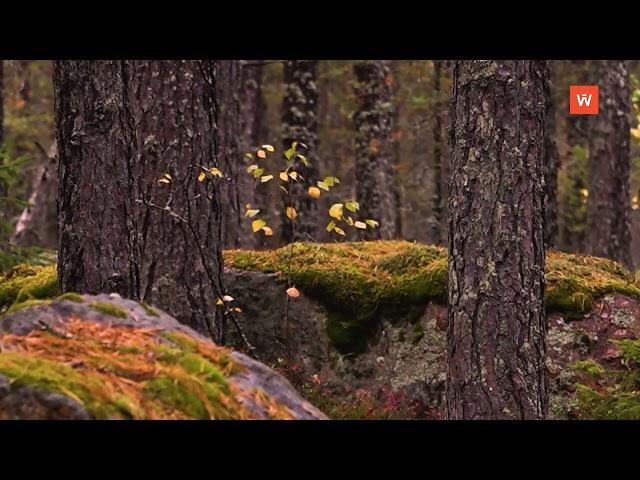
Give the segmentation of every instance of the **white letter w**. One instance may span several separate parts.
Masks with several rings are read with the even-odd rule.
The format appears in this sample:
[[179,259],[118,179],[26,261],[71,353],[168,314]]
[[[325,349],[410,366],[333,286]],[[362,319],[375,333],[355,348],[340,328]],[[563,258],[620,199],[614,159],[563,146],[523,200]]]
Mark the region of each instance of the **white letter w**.
[[586,105],[589,108],[590,104],[592,98],[592,94],[586,95],[588,94],[578,94],[577,96],[576,94],[578,105],[582,107]]

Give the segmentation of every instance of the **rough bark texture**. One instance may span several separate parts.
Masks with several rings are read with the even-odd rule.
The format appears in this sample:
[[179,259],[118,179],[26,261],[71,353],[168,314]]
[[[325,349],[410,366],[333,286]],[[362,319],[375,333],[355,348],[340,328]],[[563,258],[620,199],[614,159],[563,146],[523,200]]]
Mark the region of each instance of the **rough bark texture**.
[[442,229],[443,225],[442,190],[442,124],[441,101],[442,68],[444,62],[440,60],[435,60],[434,65],[433,94],[436,100],[433,127],[433,141],[434,169],[433,176],[434,180],[433,207],[433,219],[431,236],[434,244],[441,244],[443,240],[443,234]]
[[292,182],[293,206],[298,214],[296,221],[296,232],[294,240],[291,222],[286,216],[284,207],[282,211],[282,241],[286,243],[296,240],[308,241],[316,235],[318,223],[317,202],[306,194],[306,189],[317,181],[318,171],[317,145],[318,141],[318,126],[317,122],[318,108],[317,73],[318,61],[302,60],[291,60],[284,63],[284,80],[286,87],[286,91],[283,103],[282,121],[283,125],[282,140],[283,151],[289,149],[294,140],[306,144],[308,148],[305,154],[309,162],[308,168],[298,161],[295,168],[304,178],[304,181]]
[[611,258],[631,267],[630,243],[631,239],[629,213],[630,191],[630,125],[629,121],[630,103],[629,75],[624,61],[599,61],[596,68],[599,87],[599,114],[592,119],[589,139],[589,189],[587,223],[589,251],[593,255]]
[[220,112],[218,116],[220,167],[226,179],[221,185],[221,196],[224,200],[225,206],[223,213],[223,244],[225,248],[252,248],[256,246],[256,238],[244,216],[246,204],[253,204],[255,200],[255,192],[254,183],[246,172],[246,167],[251,163],[243,154],[256,147],[257,141],[256,137],[257,131],[256,122],[259,122],[259,114],[256,110],[260,107],[259,86],[251,75],[250,70],[243,67],[243,62],[235,60],[216,61],[216,82],[218,103]]
[[546,249],[556,247],[556,240],[558,228],[557,218],[558,214],[558,202],[557,198],[558,182],[559,155],[555,137],[556,134],[555,103],[553,99],[553,72],[551,66],[551,62],[547,62],[545,73],[544,93],[545,101],[545,125],[544,148],[545,182],[545,223],[544,234]]
[[[562,214],[562,227],[559,231],[558,247],[563,250],[571,252],[584,252],[586,244],[586,200],[583,193],[587,189],[586,178],[586,172],[587,168],[586,161],[588,141],[589,123],[593,117],[589,115],[569,115],[566,117],[567,123],[567,143],[570,151],[567,165],[562,167],[569,173],[570,189],[569,199],[566,204],[558,207]],[[576,71],[576,77],[575,84],[584,85],[594,84],[590,69],[590,62],[573,60],[570,67]]]
[[15,245],[24,246],[37,246],[58,250],[58,230],[57,199],[59,186],[58,177],[58,169],[57,150],[54,142],[48,152],[43,152],[43,160],[38,169],[38,174],[29,199],[30,206],[22,211],[18,219],[12,241]]
[[457,61],[454,67],[454,87],[452,105],[452,173],[449,198],[449,288],[447,414],[450,419],[537,419],[546,417],[548,406],[548,385],[545,365],[546,349],[546,325],[543,305],[545,252],[543,235],[544,183],[543,147],[544,143],[544,61]]
[[377,220],[380,224],[378,229],[368,229],[360,233],[364,239],[395,239],[397,223],[395,218],[397,210],[395,206],[392,143],[391,133],[392,129],[392,111],[391,90],[388,65],[383,61],[363,61],[354,64],[355,83],[354,88],[358,106],[354,116],[356,131],[356,198],[360,205],[360,215],[365,218]]
[[[215,299],[223,293],[221,278],[221,214],[216,181],[197,182],[201,167],[217,166],[215,76],[212,61],[58,61],[54,69],[56,139],[59,151],[59,281],[61,290],[86,293],[115,292],[127,298],[147,300],[170,312],[182,322],[213,335],[215,326],[219,337],[222,326],[220,309],[215,307]],[[164,173],[170,174],[173,180],[168,185],[157,182]],[[159,211],[150,204],[171,210]]]

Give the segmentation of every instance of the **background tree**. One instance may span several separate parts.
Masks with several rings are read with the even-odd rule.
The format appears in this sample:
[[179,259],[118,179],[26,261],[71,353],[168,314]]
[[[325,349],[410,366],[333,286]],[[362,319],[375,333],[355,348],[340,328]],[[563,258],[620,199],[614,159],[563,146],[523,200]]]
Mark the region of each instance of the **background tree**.
[[60,246],[58,260],[59,283],[62,291],[117,293],[128,298],[143,299],[171,313],[181,321],[219,338],[222,326],[221,310],[214,303],[222,295],[221,218],[218,189],[215,182],[196,180],[205,167],[217,166],[217,147],[215,81],[214,64],[209,61],[56,61],[54,71],[56,136],[59,152],[59,224]]
[[433,82],[433,91],[435,99],[434,117],[432,133],[433,137],[433,175],[434,179],[433,206],[432,241],[435,244],[441,244],[444,240],[442,235],[443,213],[442,177],[442,129],[441,96],[443,60],[435,60],[433,63],[434,67]]
[[598,61],[596,68],[599,88],[599,114],[592,117],[589,139],[589,189],[587,227],[589,246],[589,252],[594,255],[612,258],[632,268],[630,245],[631,240],[629,219],[630,197],[630,125],[629,121],[630,107],[630,96],[629,77],[624,61]]
[[558,178],[559,156],[555,138],[557,134],[555,114],[556,116],[555,102],[553,95],[553,71],[550,62],[546,62],[544,90],[545,106],[545,125],[544,148],[545,182],[545,244],[547,248],[552,248],[556,246],[556,241],[558,226],[557,220],[558,212],[558,202],[557,198]]
[[452,103],[452,173],[449,201],[449,307],[448,338],[447,415],[452,419],[537,419],[545,417],[548,409],[548,387],[545,363],[546,351],[546,323],[543,304],[545,251],[543,235],[544,169],[544,61],[456,61],[454,68],[454,87]]
[[395,217],[397,213],[393,171],[392,132],[393,107],[391,97],[393,80],[390,75],[389,68],[386,61],[361,61],[354,64],[355,83],[354,88],[358,106],[354,116],[356,131],[356,199],[361,205],[361,213],[364,217],[379,220],[380,229],[363,231],[362,236],[366,239],[388,239],[397,237],[397,223]]
[[251,248],[256,246],[255,237],[243,222],[246,204],[253,204],[255,200],[253,184],[246,174],[246,168],[250,163],[243,154],[256,145],[259,125],[255,125],[258,108],[255,81],[247,77],[249,70],[243,67],[243,62],[235,60],[216,61],[216,92],[219,109],[218,119],[219,143],[219,164],[226,180],[220,184],[222,198],[226,199],[223,215],[223,244],[225,248]]
[[282,143],[283,151],[288,150],[294,141],[306,144],[305,155],[309,163],[307,167],[298,161],[296,165],[296,170],[305,180],[296,182],[292,185],[294,202],[293,206],[298,214],[296,221],[296,238],[293,238],[293,232],[290,221],[283,215],[282,220],[282,242],[287,243],[298,240],[308,240],[316,235],[318,222],[317,217],[317,202],[304,193],[312,184],[310,179],[318,177],[318,158],[317,154],[318,136],[318,100],[317,79],[318,61],[312,60],[289,60],[284,63],[284,79],[285,91],[282,108]]

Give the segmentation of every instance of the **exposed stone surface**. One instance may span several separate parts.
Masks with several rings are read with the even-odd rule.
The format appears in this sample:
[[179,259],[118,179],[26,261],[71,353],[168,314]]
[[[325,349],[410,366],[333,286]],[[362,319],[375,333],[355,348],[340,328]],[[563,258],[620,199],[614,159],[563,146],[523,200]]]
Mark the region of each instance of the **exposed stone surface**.
[[[321,303],[308,297],[303,289],[299,298],[289,301],[288,320],[289,340],[285,336],[286,285],[273,274],[247,270],[226,269],[225,278],[226,285],[243,311],[241,318],[243,328],[250,342],[256,347],[261,360],[284,371],[297,387],[315,385],[337,399],[345,395],[365,391],[382,401],[391,394],[404,399],[407,404],[418,406],[416,417],[441,418],[445,391],[446,359],[446,307],[432,302],[427,304],[418,319],[398,319],[386,314],[381,315],[363,353],[356,355],[342,355],[333,348],[326,331],[327,318],[330,313]],[[570,320],[557,313],[548,315],[549,324],[547,366],[550,377],[550,418],[571,418],[575,376],[571,367],[577,360],[592,359],[608,362],[615,361],[618,355],[616,348],[609,339],[640,338],[640,305],[637,299],[620,294],[611,294],[595,300],[589,313]],[[232,336],[236,348],[242,345]]]
[[[115,373],[111,372],[109,364],[104,366],[110,374],[126,376],[118,370],[125,360],[128,369],[132,359],[123,354],[132,348],[130,336],[127,343],[118,336],[111,336],[115,341],[105,339],[115,331],[141,336],[152,335],[147,340],[172,348],[172,355],[186,353],[182,360],[193,362],[194,358],[202,360],[202,365],[218,368],[228,378],[217,380],[229,385],[231,396],[228,400],[222,399],[226,418],[245,418],[268,419],[272,418],[323,419],[325,415],[298,395],[288,380],[278,373],[243,354],[218,347],[204,337],[160,310],[125,299],[116,294],[74,296],[74,301],[57,299],[38,305],[24,307],[0,317],[0,418],[27,419],[72,419],[97,418],[79,402],[77,397],[87,398],[84,390],[67,393],[52,378],[51,385],[29,384],[28,375],[9,374],[11,365],[10,355],[25,355],[24,359],[51,361],[52,357],[43,356],[42,352],[54,351],[56,364],[63,368],[70,367],[86,376],[95,375],[96,369],[77,360],[76,351],[69,351],[70,362],[59,362],[60,350],[65,348],[65,339],[71,339],[84,327],[95,329],[98,346],[83,340],[80,344],[80,354],[91,359],[95,349],[100,348],[99,354],[114,354]],[[137,366],[138,371],[149,371],[167,360],[151,351],[143,351],[145,363]],[[190,369],[195,384],[209,381],[206,372]],[[180,350],[182,337],[189,345],[199,345],[193,355],[190,349]],[[190,418],[177,402],[175,418]],[[221,358],[230,358],[223,364],[217,364],[213,355],[206,356],[204,352],[213,352]],[[44,349],[32,350],[29,343],[49,342]],[[131,375],[122,380],[132,384],[143,383]],[[239,402],[237,411],[228,408],[228,402]],[[176,341],[169,335],[177,332],[184,335]],[[157,378],[146,375],[144,383]],[[176,383],[185,379],[176,375]],[[141,412],[142,418],[147,418],[147,412]],[[96,374],[103,373],[99,366]],[[211,410],[215,405],[206,407]]]

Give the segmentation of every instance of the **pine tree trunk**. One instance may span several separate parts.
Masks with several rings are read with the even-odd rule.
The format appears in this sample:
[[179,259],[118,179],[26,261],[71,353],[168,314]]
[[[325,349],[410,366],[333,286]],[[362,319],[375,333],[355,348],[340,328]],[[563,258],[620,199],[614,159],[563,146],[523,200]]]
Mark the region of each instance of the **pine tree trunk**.
[[[563,212],[562,221],[562,228],[559,233],[559,248],[571,252],[584,252],[586,244],[586,200],[584,196],[587,186],[586,172],[587,168],[586,162],[588,142],[589,125],[592,115],[568,115],[567,120],[567,143],[570,150],[569,163],[565,168],[569,175],[569,197],[567,203],[561,206]],[[571,68],[576,70],[577,76],[576,84],[583,85],[593,84],[593,79],[590,73],[590,62],[576,61],[571,61]]]
[[545,73],[544,96],[545,94],[545,121],[544,154],[545,176],[545,244],[547,249],[555,247],[558,227],[557,225],[558,205],[557,196],[559,156],[555,138],[556,132],[555,105],[553,97],[553,73],[551,67],[551,62],[547,62],[547,67]]
[[447,416],[451,419],[540,419],[545,417],[548,409],[548,386],[545,363],[546,349],[546,323],[543,304],[545,257],[543,231],[544,191],[544,61],[456,61],[454,68],[454,87],[452,105],[452,173],[449,198],[449,312],[448,335]]
[[254,204],[254,183],[246,172],[246,168],[250,163],[244,155],[251,145],[244,138],[247,126],[245,115],[255,113],[247,111],[245,97],[245,81],[242,62],[234,60],[216,61],[216,92],[220,111],[218,117],[220,166],[226,180],[221,183],[221,196],[224,200],[223,219],[223,244],[225,248],[251,248],[255,246],[255,237],[244,217],[247,204]]
[[435,106],[433,128],[433,142],[434,170],[433,174],[434,182],[433,207],[432,242],[435,244],[442,244],[443,237],[442,232],[443,215],[442,202],[442,118],[441,109],[442,107],[441,100],[442,67],[443,61],[437,60],[433,62],[434,66],[434,86],[433,93],[435,100]]
[[629,76],[624,61],[599,61],[596,68],[599,88],[599,114],[592,118],[589,139],[589,189],[587,223],[589,250],[591,254],[616,260],[631,268],[630,242],[631,242],[629,213],[630,193],[630,95]]
[[[62,291],[117,293],[125,297],[144,300],[166,310],[183,322],[220,339],[223,326],[220,309],[215,306],[216,299],[222,295],[221,215],[219,190],[215,181],[197,182],[202,166],[217,166],[215,75],[212,61],[57,61],[54,70],[56,140],[59,151],[59,283]],[[171,184],[158,183],[159,178],[166,173],[172,177]]]
[[318,136],[318,102],[317,79],[318,61],[302,60],[290,60],[285,62],[284,69],[284,79],[286,91],[283,103],[282,121],[283,125],[282,140],[283,151],[289,149],[294,141],[305,143],[308,148],[305,154],[310,165],[306,167],[298,161],[294,169],[304,177],[304,181],[292,182],[293,207],[297,212],[295,238],[293,232],[291,221],[286,217],[284,207],[282,218],[282,242],[287,243],[294,241],[308,241],[314,238],[317,233],[318,218],[317,209],[317,202],[306,194],[307,188],[315,184],[318,174],[318,158],[317,154]]
[[363,61],[354,63],[355,84],[354,89],[358,105],[354,117],[356,132],[356,198],[360,205],[360,217],[377,220],[380,228],[361,231],[362,238],[370,240],[375,239],[389,239],[397,237],[396,206],[395,207],[392,142],[392,107],[391,90],[388,65],[383,61]]

